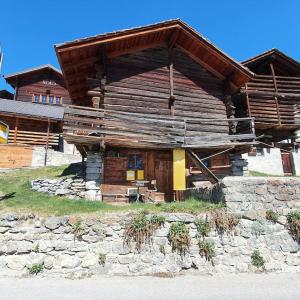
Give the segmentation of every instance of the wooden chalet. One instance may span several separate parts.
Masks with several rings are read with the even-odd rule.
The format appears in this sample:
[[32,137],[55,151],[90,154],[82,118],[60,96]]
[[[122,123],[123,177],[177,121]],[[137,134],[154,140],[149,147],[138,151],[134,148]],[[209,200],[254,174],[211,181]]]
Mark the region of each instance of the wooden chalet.
[[59,136],[62,131],[63,104],[70,104],[70,98],[69,93],[66,88],[62,74],[58,69],[49,64],[40,66],[4,76],[6,82],[14,88],[14,94],[8,94],[3,92],[0,101],[0,120],[10,127],[8,144],[24,144],[32,146],[37,145],[42,146],[51,147],[57,150],[60,146]]
[[262,135],[261,140],[268,142],[278,142],[293,137],[296,130],[300,129],[300,63],[276,49],[272,49],[248,60],[243,62],[243,65],[250,69],[255,75],[253,79],[245,84],[241,90],[241,93],[237,95],[234,99],[237,109],[237,115],[243,116],[255,117],[255,127],[257,135]]
[[[299,145],[296,141],[297,137],[297,132],[300,128],[300,63],[276,49],[272,49],[247,60],[242,64],[256,74],[253,79],[244,85],[240,92],[233,99],[237,109],[237,116],[247,116],[255,118],[255,130],[260,142],[259,149],[254,148],[249,154],[251,156],[261,155],[266,147],[268,153],[273,152],[276,148],[280,150],[281,154],[277,160],[273,159],[272,164],[278,164],[277,170],[282,169],[284,175],[300,175],[296,167],[300,159],[297,154]],[[255,167],[254,158],[251,166]],[[266,168],[265,173],[268,173],[268,168]]]
[[[172,20],[153,25],[103,34],[54,46],[56,51],[73,104],[65,108],[64,123],[64,136],[67,141],[75,144],[82,154],[87,157],[87,180],[94,179],[100,183],[104,200],[116,199],[118,195],[128,196],[128,188],[138,183],[134,180],[145,180],[145,193],[152,190],[155,182],[158,199],[173,200],[174,191],[183,190],[192,185],[193,177],[204,176],[214,183],[221,177],[232,173],[232,157],[248,150],[255,138],[253,117],[243,116],[236,118],[231,95],[236,93],[253,78],[253,73],[247,68],[231,58],[186,24],[179,20]],[[96,153],[101,158],[95,159]]]

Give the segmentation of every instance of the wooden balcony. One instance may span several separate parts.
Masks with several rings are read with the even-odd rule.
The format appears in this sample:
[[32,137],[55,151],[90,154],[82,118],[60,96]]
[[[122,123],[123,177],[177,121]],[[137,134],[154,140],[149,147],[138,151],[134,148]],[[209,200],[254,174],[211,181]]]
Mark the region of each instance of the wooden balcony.
[[151,148],[173,149],[174,148],[196,148],[200,149],[215,148],[225,148],[252,144],[255,138],[253,118],[225,119],[214,119],[182,118],[170,116],[165,116],[123,112],[110,110],[99,109],[77,106],[69,106],[65,108],[64,121],[64,136],[67,141],[79,145],[83,145],[98,144],[103,142],[107,145],[120,147]]
[[253,81],[246,84],[244,88],[240,91],[245,94],[247,100],[248,112],[248,117],[255,117],[255,124],[256,128],[260,129],[275,128],[273,127],[284,129],[296,129],[300,128],[300,77],[269,76],[267,75],[256,75]]
[[20,144],[29,145],[40,146],[44,146],[48,145],[49,147],[53,147],[58,146],[59,142],[59,134],[53,133],[46,134],[48,133],[46,132],[38,132],[30,131],[10,130],[9,133],[8,143],[11,144]]

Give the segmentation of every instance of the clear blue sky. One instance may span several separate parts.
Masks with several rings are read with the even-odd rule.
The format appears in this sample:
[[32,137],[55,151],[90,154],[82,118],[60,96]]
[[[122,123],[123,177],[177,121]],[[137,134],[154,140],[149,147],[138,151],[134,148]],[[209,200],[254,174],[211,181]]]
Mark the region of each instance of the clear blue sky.
[[[2,74],[7,74],[38,65],[49,63],[58,66],[53,46],[54,44],[102,33],[149,24],[175,18],[180,18],[194,28],[235,59],[243,60],[274,47],[279,49],[295,59],[300,60],[300,0],[201,0],[172,0],[168,1],[160,0],[129,0],[125,1],[117,0],[52,0],[48,1],[32,0],[0,0],[0,42],[4,51],[4,61]],[[0,89],[8,88],[3,78],[0,78]]]

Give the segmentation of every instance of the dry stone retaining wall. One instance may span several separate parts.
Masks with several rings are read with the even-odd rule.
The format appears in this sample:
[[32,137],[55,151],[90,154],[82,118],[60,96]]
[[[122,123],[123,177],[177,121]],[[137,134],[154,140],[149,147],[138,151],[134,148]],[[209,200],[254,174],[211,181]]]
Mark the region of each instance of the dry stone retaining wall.
[[[198,240],[195,222],[195,215],[174,213],[164,215],[166,219],[165,225],[160,229],[156,230],[151,244],[146,244],[139,253],[134,249],[133,245],[127,246],[123,244],[123,238],[124,228],[132,216],[127,213],[112,213],[84,219],[80,225],[81,239],[74,234],[74,224],[79,224],[76,217],[55,217],[41,218],[30,215],[19,216],[12,214],[0,216],[0,276],[27,276],[31,267],[37,264],[43,265],[43,270],[39,276],[62,276],[72,278],[104,274],[132,275],[147,274],[176,274],[180,272],[192,272],[197,274],[247,272],[257,272],[256,268],[251,265],[251,253],[257,248],[266,261],[266,271],[300,272],[300,256],[299,245],[292,238],[283,224],[279,223],[275,224],[261,219],[241,219],[234,233],[221,235],[212,230],[206,239],[214,242],[216,255],[214,259],[214,265],[199,254]],[[191,246],[185,257],[173,252],[167,237],[171,224],[177,221],[187,223],[191,240]]]

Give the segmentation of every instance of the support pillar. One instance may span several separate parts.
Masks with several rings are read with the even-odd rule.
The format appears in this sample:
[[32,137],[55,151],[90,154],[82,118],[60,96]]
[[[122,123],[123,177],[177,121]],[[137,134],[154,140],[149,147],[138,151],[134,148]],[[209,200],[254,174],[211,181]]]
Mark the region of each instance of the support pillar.
[[249,175],[248,167],[248,163],[247,160],[242,158],[241,154],[230,154],[231,167],[232,175],[235,176],[245,176]]

